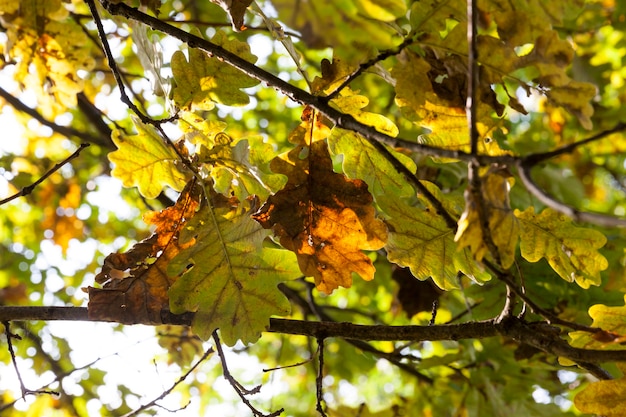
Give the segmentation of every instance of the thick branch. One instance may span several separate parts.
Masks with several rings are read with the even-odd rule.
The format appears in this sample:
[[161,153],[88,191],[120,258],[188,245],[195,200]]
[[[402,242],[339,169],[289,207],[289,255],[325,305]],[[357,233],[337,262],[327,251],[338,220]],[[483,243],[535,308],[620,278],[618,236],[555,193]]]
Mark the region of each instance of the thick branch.
[[[429,341],[477,339],[499,336],[509,337],[521,343],[525,343],[552,355],[564,357],[576,362],[587,363],[597,363],[617,361],[626,361],[626,350],[617,351],[582,349],[572,347],[560,337],[560,329],[544,322],[532,323],[510,316],[499,322],[493,320],[444,325],[419,326],[360,325],[351,323],[321,322],[271,318],[267,332],[308,336],[318,338],[338,337],[347,339],[389,341]],[[87,309],[83,307],[26,307],[0,306],[0,322],[7,321],[65,320],[72,321],[99,321],[89,319]],[[191,325],[194,313],[175,315],[168,311],[161,311],[162,324]]]

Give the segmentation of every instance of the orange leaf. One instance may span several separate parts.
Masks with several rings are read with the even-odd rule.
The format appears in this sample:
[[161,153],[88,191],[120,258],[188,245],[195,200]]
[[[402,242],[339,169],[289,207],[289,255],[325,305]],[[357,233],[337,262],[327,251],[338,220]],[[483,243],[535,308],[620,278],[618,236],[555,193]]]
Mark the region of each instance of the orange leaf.
[[[360,180],[351,180],[342,175],[333,172],[331,159],[325,141],[315,141],[309,146],[301,145],[289,152],[286,159],[277,158],[272,163],[272,170],[288,175],[288,182],[283,190],[270,197],[264,205],[253,217],[265,228],[273,227],[275,233],[284,247],[296,253],[301,271],[307,276],[313,276],[318,290],[329,293],[339,286],[350,287],[352,282],[352,272],[356,272],[365,280],[373,279],[375,269],[370,260],[361,250],[377,250],[385,244],[387,232],[384,223],[376,218],[371,195],[367,190],[367,184]],[[306,121],[299,129],[305,135],[303,127],[307,125]]]
[[183,248],[192,244],[180,245],[178,241],[178,234],[182,227],[195,213],[199,203],[200,188],[192,181],[183,191],[175,205],[158,212],[151,212],[144,215],[145,222],[156,226],[155,232],[148,238],[134,245],[128,252],[111,254],[106,257],[101,271],[96,277],[96,282],[103,284],[102,288],[89,287],[89,302],[88,309],[90,319],[106,320],[127,324],[161,324],[160,311],[169,308],[168,290],[178,277],[169,277],[166,270],[168,264]]

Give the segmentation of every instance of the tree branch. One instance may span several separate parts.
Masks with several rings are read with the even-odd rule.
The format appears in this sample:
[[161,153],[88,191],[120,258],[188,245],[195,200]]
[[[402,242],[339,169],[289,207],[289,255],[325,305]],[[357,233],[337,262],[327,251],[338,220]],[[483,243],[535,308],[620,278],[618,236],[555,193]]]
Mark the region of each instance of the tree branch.
[[7,91],[0,87],[0,96],[15,109],[30,116],[41,124],[48,127],[57,133],[70,138],[76,137],[82,141],[91,143],[107,147],[109,146],[106,140],[88,133],[80,131],[71,127],[63,126],[57,124],[44,118],[37,110],[27,106]]
[[626,227],[626,219],[616,217],[599,213],[595,213],[580,211],[573,207],[559,201],[545,193],[533,180],[530,173],[532,166],[526,161],[522,159],[516,163],[518,174],[522,182],[529,192],[545,205],[557,211],[562,213],[576,221],[590,223],[606,227]]
[[[435,341],[471,339],[480,339],[499,336],[508,337],[522,343],[528,344],[546,353],[567,358],[578,363],[596,363],[619,361],[626,362],[626,350],[601,350],[574,348],[560,337],[560,329],[545,322],[530,323],[515,317],[507,317],[500,321],[492,320],[443,325],[417,326],[361,325],[343,322],[325,322],[272,318],[267,329],[268,332],[321,338],[338,337],[350,340],[391,341]],[[76,321],[100,321],[89,319],[86,307],[33,307],[0,306],[0,322],[13,321],[59,320]],[[160,314],[164,324],[191,325],[194,313],[175,315],[164,309]]]
[[80,152],[90,144],[86,143],[82,143],[78,149],[73,153],[61,162],[56,164],[50,169],[46,173],[33,183],[23,188],[17,193],[4,199],[0,200],[0,206],[9,202],[19,197],[24,196],[31,194],[35,187],[42,183],[44,181],[63,166],[68,163],[72,160],[79,156]]

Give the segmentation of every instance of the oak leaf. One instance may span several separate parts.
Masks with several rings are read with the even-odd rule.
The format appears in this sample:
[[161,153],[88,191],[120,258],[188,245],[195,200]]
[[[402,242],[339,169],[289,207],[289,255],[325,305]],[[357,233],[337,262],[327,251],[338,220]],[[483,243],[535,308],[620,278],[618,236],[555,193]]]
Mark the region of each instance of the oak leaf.
[[520,221],[521,254],[528,262],[538,262],[542,257],[546,259],[552,268],[566,281],[575,282],[583,288],[600,284],[600,272],[608,267],[608,260],[597,251],[606,244],[607,238],[600,232],[596,230],[574,226],[569,217],[550,209],[544,209],[540,214],[535,214],[534,208],[530,207],[523,212],[516,209],[514,214]]
[[90,319],[113,321],[126,324],[161,324],[160,312],[169,308],[168,290],[178,277],[166,274],[167,265],[188,243],[181,244],[178,235],[184,224],[194,215],[199,203],[199,188],[193,181],[181,194],[175,205],[158,212],[149,212],[144,215],[144,221],[156,227],[155,232],[148,238],[136,244],[126,253],[112,253],[105,258],[101,272],[96,277],[96,282],[103,284],[102,288],[89,287],[89,303],[88,310]]
[[[413,188],[403,175],[369,142],[354,132],[334,127],[328,139],[329,149],[333,155],[342,155],[342,168],[346,176],[353,179],[357,178],[367,182],[369,190],[375,198],[386,195],[391,195],[397,197],[410,197],[414,192]],[[407,156],[392,149],[388,149],[396,159],[414,173],[417,168],[415,162]]]
[[289,301],[277,287],[277,283],[299,277],[300,273],[292,253],[283,250],[262,247],[268,233],[250,218],[250,208],[246,208],[235,198],[227,198],[213,191],[209,203],[205,201],[200,210],[186,225],[180,236],[180,244],[187,246],[168,264],[168,274],[173,277],[180,275],[169,291],[170,307],[173,313],[195,312],[192,328],[194,333],[205,339],[209,338],[214,330],[219,328],[224,342],[232,347],[239,339],[244,343],[254,343],[269,324],[269,318],[273,315],[287,315],[290,311]]
[[114,165],[112,175],[121,180],[125,187],[137,186],[141,194],[147,198],[154,198],[158,196],[166,185],[177,191],[182,190],[188,179],[188,174],[184,171],[179,157],[172,147],[167,145],[164,140],[156,131],[154,127],[143,124],[138,118],[132,117],[138,132],[136,135],[124,135],[118,129],[113,132],[112,139],[118,149],[107,156]]
[[[259,82],[215,57],[210,56],[204,51],[190,47],[188,51],[189,57],[188,61],[183,51],[176,51],[171,58],[171,67],[175,83],[172,89],[172,99],[177,106],[184,110],[196,109],[211,110],[215,103],[219,103],[232,106],[244,105],[249,103],[249,96],[240,89],[256,86]],[[219,31],[211,38],[211,42],[222,47],[227,50],[252,63],[256,62],[257,57],[251,53],[249,45],[236,39],[229,40],[224,32]]]
[[[619,306],[609,306],[602,304],[597,304],[590,307],[588,310],[589,315],[593,320],[591,327],[602,329],[594,334],[587,331],[573,331],[569,333],[571,340],[571,346],[586,349],[621,350],[626,349],[624,345],[626,342],[626,305]],[[624,301],[626,303],[626,295]]]
[[[376,201],[381,207],[386,216],[385,221],[389,229],[388,243],[384,246],[388,256],[388,260],[402,267],[409,267],[413,276],[421,280],[431,278],[442,289],[450,289],[459,287],[458,273],[462,273],[474,281],[480,283],[487,281],[490,277],[475,260],[468,248],[460,249],[454,239],[454,231],[450,229],[444,220],[425,199],[401,199],[389,197],[385,199],[380,198]],[[436,198],[441,201],[449,212],[455,213],[454,203],[445,198],[442,192],[434,184],[423,181],[423,183]]]
[[314,277],[317,288],[321,291],[329,293],[340,286],[350,287],[352,283],[352,273],[356,272],[365,280],[373,279],[375,269],[370,259],[361,250],[376,250],[382,247],[386,239],[386,226],[376,218],[371,196],[367,190],[367,184],[360,180],[351,180],[333,171],[331,159],[325,141],[315,141],[310,146],[300,145],[291,151],[285,159],[276,158],[272,163],[273,171],[286,174],[289,180],[284,188],[271,197],[253,217],[265,228],[272,228],[284,247],[296,253],[301,270],[305,275]]
[[604,380],[591,383],[581,391],[574,396],[574,403],[577,409],[584,413],[587,413],[609,417],[620,417],[624,416],[624,405],[626,401],[626,364],[617,362],[617,366],[624,375],[621,378],[613,380]]

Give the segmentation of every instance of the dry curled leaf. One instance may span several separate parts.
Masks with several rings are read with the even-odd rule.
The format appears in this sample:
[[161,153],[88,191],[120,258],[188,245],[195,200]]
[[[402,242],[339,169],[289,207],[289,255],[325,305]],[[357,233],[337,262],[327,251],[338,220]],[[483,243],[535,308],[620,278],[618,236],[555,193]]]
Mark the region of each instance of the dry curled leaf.
[[127,324],[161,324],[161,310],[169,308],[168,290],[177,278],[168,276],[166,269],[171,259],[186,246],[179,244],[178,234],[185,223],[194,215],[198,205],[200,187],[195,187],[193,182],[185,189],[174,206],[165,209],[158,212],[150,212],[144,215],[144,221],[157,227],[155,232],[148,238],[136,244],[126,253],[112,253],[106,257],[101,271],[96,277],[96,282],[103,284],[102,288],[88,287],[89,301],[88,309],[90,319],[112,321]]

